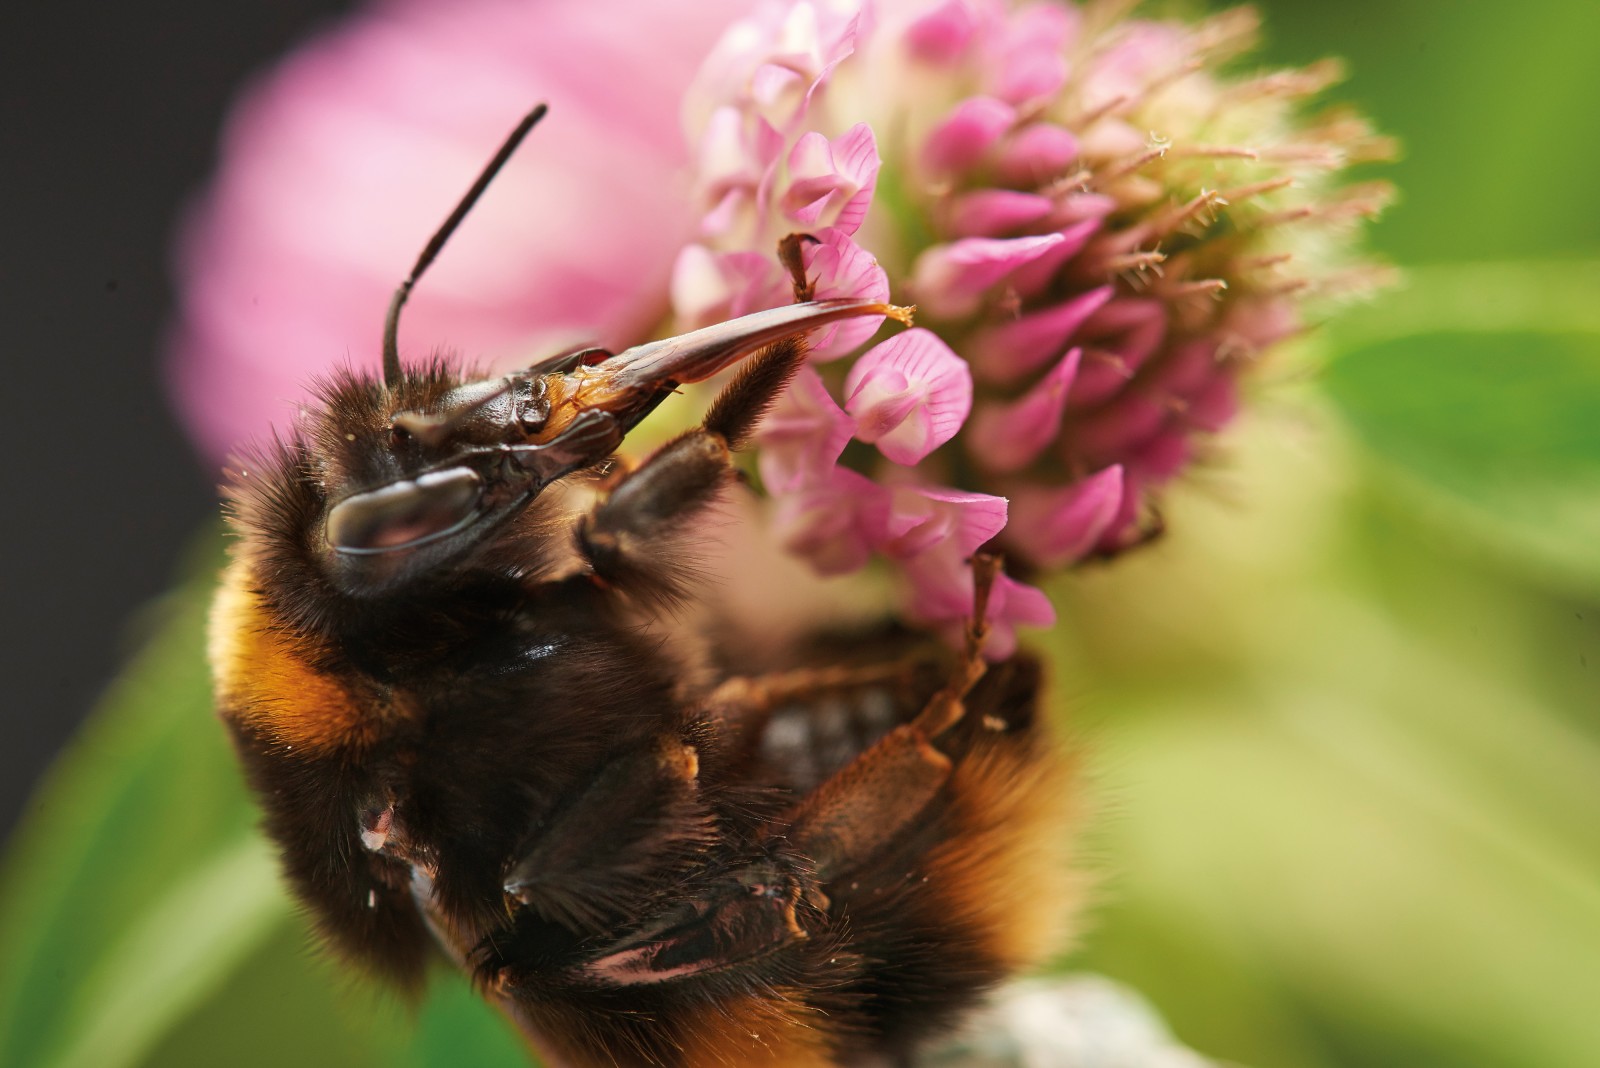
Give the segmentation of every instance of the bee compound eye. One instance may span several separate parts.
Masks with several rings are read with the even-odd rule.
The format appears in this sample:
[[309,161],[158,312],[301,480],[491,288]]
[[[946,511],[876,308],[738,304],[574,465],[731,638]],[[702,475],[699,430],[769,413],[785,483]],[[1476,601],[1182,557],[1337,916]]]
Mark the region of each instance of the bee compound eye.
[[453,468],[421,475],[413,480],[403,480],[349,497],[330,509],[326,526],[326,540],[337,552],[358,554],[390,552],[414,547],[449,535],[467,526],[477,516],[483,490],[482,479],[469,468]]

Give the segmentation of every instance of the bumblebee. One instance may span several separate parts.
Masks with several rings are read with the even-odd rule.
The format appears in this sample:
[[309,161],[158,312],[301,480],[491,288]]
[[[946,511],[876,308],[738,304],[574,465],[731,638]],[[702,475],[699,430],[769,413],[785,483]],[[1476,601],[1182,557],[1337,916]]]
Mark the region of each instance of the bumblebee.
[[[959,654],[902,635],[796,660],[787,670],[743,671],[705,635],[674,633],[674,611],[699,599],[697,571],[683,565],[708,510],[738,484],[732,459],[805,356],[807,330],[853,316],[908,317],[908,311],[865,300],[811,301],[793,240],[784,245],[800,302],[614,354],[589,348],[496,378],[463,373],[443,354],[409,368],[398,357],[398,319],[412,287],[544,108],[524,119],[425,250],[388,309],[381,380],[351,371],[334,374],[295,431],[229,471],[230,522],[238,537],[214,607],[210,647],[218,703],[292,889],[336,953],[412,992],[442,949],[514,1020],[547,1064],[577,1066],[843,1065],[904,1062],[995,983],[1048,952],[1071,890],[1060,857],[1069,773],[1039,716],[1040,667],[1024,657],[985,669],[983,605],[998,562],[976,559],[976,609]],[[613,459],[626,434],[678,387],[738,366],[700,423],[630,470]]]

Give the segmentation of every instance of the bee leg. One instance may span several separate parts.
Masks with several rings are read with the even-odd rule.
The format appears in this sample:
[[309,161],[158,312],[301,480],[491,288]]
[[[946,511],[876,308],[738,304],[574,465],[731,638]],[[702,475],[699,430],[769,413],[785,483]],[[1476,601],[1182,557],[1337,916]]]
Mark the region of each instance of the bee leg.
[[874,685],[909,685],[920,661],[917,657],[909,656],[896,660],[859,666],[836,666],[798,669],[755,676],[740,676],[729,679],[717,687],[707,698],[707,704],[715,715],[719,710],[730,716],[744,717],[770,711],[776,706],[808,699],[820,693],[851,690]]
[[795,336],[775,343],[752,358],[711,405],[703,425],[669,442],[626,476],[596,508],[580,522],[577,535],[579,549],[603,583],[622,587],[637,595],[671,601],[683,593],[684,578],[661,564],[665,555],[654,542],[677,532],[685,522],[712,503],[734,476],[730,453],[744,445],[765,411],[788,382],[805,358],[804,339]]
[[632,472],[628,472],[591,512],[580,519],[576,531],[577,549],[590,565],[594,579],[602,586],[619,588],[643,600],[670,604],[684,600],[693,580],[692,553],[664,550],[662,543],[675,537],[692,517],[714,502],[731,477],[728,446],[718,437],[697,429],[668,443]]
[[967,626],[965,648],[948,681],[912,722],[896,727],[806,797],[789,813],[787,837],[791,846],[813,860],[818,877],[826,884],[869,858],[904,829],[935,796],[951,775],[952,760],[931,743],[961,720],[965,713],[964,699],[986,672],[981,650],[988,631],[985,615],[989,593],[999,568],[999,557],[981,554],[973,560],[975,590],[974,613]]
[[780,239],[777,253],[779,261],[789,274],[791,279],[796,301],[802,303],[812,301],[815,297],[815,284],[806,276],[803,259],[803,244],[820,244],[819,238],[807,233],[791,233]]
[[[716,835],[712,817],[697,795],[698,753],[675,736],[662,736],[655,744],[627,753],[600,770],[576,799],[545,821],[518,851],[503,880],[506,894],[546,918],[580,934],[593,934],[622,921],[635,909],[639,888],[663,873],[686,870],[700,859]],[[596,842],[606,843],[605,850],[596,851]]]
[[713,731],[721,759],[743,767],[762,767],[769,778],[800,795],[807,793],[855,758],[914,709],[920,708],[920,695],[928,692],[929,672],[938,670],[935,661],[925,653],[864,665],[818,667],[727,679],[706,697],[702,706]]

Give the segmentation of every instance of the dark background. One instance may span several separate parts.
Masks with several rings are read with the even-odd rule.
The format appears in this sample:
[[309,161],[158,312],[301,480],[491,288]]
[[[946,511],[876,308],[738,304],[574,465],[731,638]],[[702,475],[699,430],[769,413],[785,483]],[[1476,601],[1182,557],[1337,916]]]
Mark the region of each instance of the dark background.
[[168,252],[172,224],[208,178],[221,120],[240,86],[290,44],[352,5],[326,0],[206,0],[176,4],[9,4],[0,16],[0,39],[7,43],[0,69],[0,177],[5,217],[0,264],[0,321],[4,324],[5,516],[0,522],[5,617],[0,646],[6,691],[0,722],[0,835],[9,835],[40,772],[82,719],[139,636],[139,609],[169,587],[215,506],[214,475],[195,457],[171,413],[161,381],[161,343],[174,300]]

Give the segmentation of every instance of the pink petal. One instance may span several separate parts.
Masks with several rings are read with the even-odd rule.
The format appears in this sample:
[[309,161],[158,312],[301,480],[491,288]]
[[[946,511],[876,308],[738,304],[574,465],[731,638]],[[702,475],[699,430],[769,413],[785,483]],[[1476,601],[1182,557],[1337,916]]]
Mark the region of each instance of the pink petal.
[[1298,307],[1294,301],[1280,298],[1254,299],[1245,298],[1239,301],[1230,310],[1221,328],[1222,336],[1239,339],[1234,347],[1247,354],[1263,349],[1301,331],[1303,327]]
[[[780,129],[791,130],[803,119],[813,95],[839,62],[853,53],[857,35],[869,30],[856,5],[801,3],[772,3],[753,5],[746,2],[731,26],[725,14],[721,22],[724,32],[701,65],[699,73],[689,90],[683,111],[691,135],[703,128],[704,118],[719,103],[733,100],[747,104]],[[612,32],[617,34],[616,11],[597,4],[610,18]],[[652,41],[643,37],[640,44],[647,49]]]
[[1145,361],[1159,349],[1166,336],[1166,309],[1160,301],[1134,298],[1120,298],[1105,305],[1084,324],[1078,335],[1086,346],[1111,354],[1086,361],[1073,392],[1071,407],[1075,410],[1093,408],[1106,402],[1123,390]]
[[850,4],[818,4],[801,2],[791,6],[777,50],[789,49],[788,54],[774,56],[776,61],[788,63],[805,76],[806,84],[803,96],[796,105],[775,106],[768,112],[780,127],[792,131],[804,122],[815,96],[827,83],[833,71],[854,52],[858,39],[871,35],[873,16],[871,6]]
[[948,0],[913,22],[906,29],[904,39],[908,50],[912,56],[925,62],[942,65],[951,65],[961,58],[968,50],[981,26],[979,14],[968,0]]
[[889,541],[884,550],[892,557],[912,558],[939,544],[949,542],[960,556],[966,558],[999,533],[1007,522],[1007,502],[1005,498],[938,487],[907,486],[894,488],[886,528]]
[[762,116],[756,115],[754,119],[757,158],[766,162],[755,187],[755,219],[757,223],[768,215],[775,196],[775,186],[780,176],[784,136]]
[[763,253],[752,251],[734,251],[720,254],[719,260],[732,289],[729,317],[733,318],[786,303],[791,299],[791,287],[787,277],[773,259]]
[[1019,106],[1033,105],[1056,94],[1066,81],[1068,68],[1065,56],[1068,39],[1076,32],[1079,16],[1075,8],[1059,3],[1036,3],[1015,10],[1007,20],[988,62],[991,69],[988,83],[995,95]]
[[809,78],[791,66],[777,63],[766,63],[759,66],[752,77],[750,85],[750,95],[760,109],[763,116],[776,125],[785,124],[788,117],[799,105],[811,83]]
[[852,235],[860,226],[870,205],[881,163],[872,130],[866,123],[859,123],[831,142],[823,134],[813,131],[802,135],[788,155],[788,165],[791,183],[780,202],[780,208],[794,221],[808,228],[832,226]]
[[1029,313],[998,326],[985,328],[975,335],[969,347],[975,371],[980,378],[1002,384],[1013,382],[1062,354],[1073,336],[1090,316],[1110,300],[1114,289],[1103,285],[1046,310]]
[[1175,24],[1135,21],[1127,24],[1115,42],[1092,57],[1086,70],[1080,72],[1081,107],[1088,111],[1122,98],[1136,98],[1143,95],[1147,87],[1160,76],[1178,68],[1188,58],[1188,30]]
[[1079,9],[1069,5],[1045,2],[1028,4],[1013,11],[1005,27],[1006,49],[1011,56],[1023,51],[1036,50],[1052,53],[1062,53],[1078,31],[1082,16]]
[[1055,94],[1067,80],[1068,66],[1065,57],[1056,49],[1049,47],[1030,47],[1011,57],[993,84],[994,96],[1020,107],[1036,103]]
[[845,574],[860,569],[883,541],[889,496],[887,490],[854,471],[837,466],[824,482],[778,498],[772,529],[785,549],[809,561],[818,572],[825,575]]
[[721,199],[701,218],[699,230],[702,235],[712,238],[724,236],[738,228],[742,221],[750,221],[754,213],[754,198],[750,187],[732,186],[726,191]]
[[[911,584],[909,615],[940,627],[952,644],[958,644],[975,604],[971,564],[953,552],[939,549],[921,555],[904,563],[904,571]],[[987,620],[990,629],[984,652],[986,659],[997,661],[1008,658],[1016,649],[1015,625],[1050,626],[1057,617],[1048,599],[1041,591],[1021,583],[1002,573],[997,576],[989,597]]]
[[1102,118],[1088,129],[1080,131],[1080,143],[1082,154],[1086,157],[1094,159],[1115,159],[1134,155],[1149,148],[1149,132],[1124,120],[1109,115]]
[[682,250],[675,264],[670,286],[674,310],[685,328],[699,327],[785,303],[789,298],[786,277],[776,263],[765,255],[750,251],[714,253],[700,245],[689,245]]
[[994,592],[991,596],[991,618],[999,618],[1010,624],[1034,627],[1045,627],[1053,625],[1057,618],[1055,609],[1043,591],[1002,574],[996,578]]
[[1031,488],[1017,489],[1012,494],[1012,519],[1006,531],[1006,541],[1036,566],[1050,569],[1080,560],[1098,545],[1120,513],[1124,494],[1124,474],[1121,465],[1113,465],[1074,485],[1060,489]]
[[1052,123],[1036,121],[1015,130],[1004,139],[996,155],[995,165],[997,177],[1008,185],[1041,185],[1065,174],[1078,157],[1080,150],[1078,139],[1071,131]]
[[1005,660],[1015,653],[1017,642],[1015,627],[1020,626],[1042,628],[1054,625],[1057,617],[1054,607],[1042,590],[1015,580],[1001,573],[996,579],[990,598],[989,611],[990,633],[983,650],[985,658],[993,662]]
[[1074,425],[1071,443],[1073,453],[1097,464],[1117,462],[1135,452],[1164,429],[1174,413],[1167,403],[1131,391],[1104,410]]
[[1074,192],[1060,197],[1048,223],[1060,229],[1085,220],[1102,220],[1116,210],[1119,205],[1115,197],[1108,194],[1081,192]]
[[846,407],[857,423],[856,437],[875,445],[892,461],[906,465],[915,464],[956,434],[972,408],[972,380],[967,364],[938,337],[926,329],[913,328],[871,349],[853,365],[845,381]]
[[[859,246],[844,231],[830,228],[815,235],[819,240],[815,243],[806,242],[802,247],[802,260],[808,280],[812,281],[815,299],[861,298],[884,302],[889,298],[889,285],[886,273],[871,254]],[[812,362],[822,362],[834,359],[854,351],[876,333],[884,318],[880,316],[868,316],[834,323],[815,332],[810,339]]]
[[758,468],[767,491],[774,494],[794,492],[804,486],[827,482],[835,464],[851,437],[854,429],[853,421],[834,401],[817,372],[804,366],[761,422],[755,436],[759,445]]
[[1217,432],[1233,420],[1239,408],[1237,382],[1231,377],[1219,377],[1206,384],[1189,399],[1186,415],[1191,426],[1207,432]]
[[1204,337],[1177,344],[1146,374],[1145,385],[1149,393],[1186,397],[1198,392],[1213,378],[1226,373],[1225,365],[1218,361],[1218,344],[1214,338]]
[[747,135],[743,113],[737,108],[725,105],[716,109],[709,118],[705,131],[698,141],[697,178],[715,191],[734,183],[753,184],[764,167],[764,161],[757,160],[753,145]]
[[1012,403],[989,403],[978,410],[968,434],[969,450],[981,466],[993,472],[1007,472],[1019,470],[1029,464],[1059,437],[1068,394],[1079,367],[1081,349],[1073,349],[1028,393]]
[[1139,448],[1129,461],[1130,470],[1137,471],[1145,483],[1156,485],[1169,481],[1188,465],[1191,456],[1190,435],[1180,429],[1170,429],[1161,433]]
[[1106,532],[1094,550],[1103,552],[1115,552],[1136,543],[1143,535],[1140,519],[1147,489],[1147,482],[1135,468],[1125,468],[1124,474],[1122,499],[1117,511],[1107,526]]
[[[858,39],[871,36],[874,11],[869,4],[864,4],[841,26],[834,26],[831,31],[831,43],[826,54],[827,61],[809,88],[801,108],[795,119],[796,125],[805,118],[816,95],[827,83],[833,71],[846,59],[854,53]],[[852,10],[853,5],[842,5],[832,15]]]
[[949,205],[946,229],[956,237],[1008,235],[1049,215],[1054,208],[1053,200],[1042,195],[1003,189],[984,189],[960,195]]
[[670,284],[671,299],[675,313],[686,325],[699,326],[727,318],[726,309],[731,304],[732,290],[715,253],[703,245],[689,244],[681,250],[674,264]]
[[966,238],[930,247],[919,256],[913,268],[913,288],[920,306],[931,314],[945,318],[960,318],[977,310],[984,292],[1020,269],[1048,254],[1067,240],[1061,233],[1014,238]]
[[962,101],[929,132],[920,156],[924,167],[936,176],[950,176],[963,173],[978,165],[990,148],[1017,120],[1015,109],[1003,101],[988,97],[973,97]]
[[906,561],[904,570],[911,583],[911,602],[907,609],[912,616],[928,622],[963,621],[971,615],[974,603],[973,577],[968,559],[953,551],[939,551],[935,550]]
[[1057,234],[1063,239],[1039,257],[1019,268],[1011,279],[1011,284],[1023,298],[1036,297],[1055,283],[1057,274],[1066,262],[1081,251],[1093,235],[1101,228],[1100,219],[1087,219],[1060,229]]

